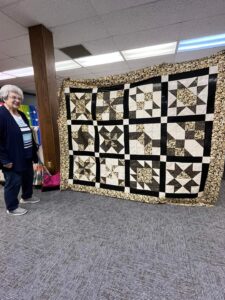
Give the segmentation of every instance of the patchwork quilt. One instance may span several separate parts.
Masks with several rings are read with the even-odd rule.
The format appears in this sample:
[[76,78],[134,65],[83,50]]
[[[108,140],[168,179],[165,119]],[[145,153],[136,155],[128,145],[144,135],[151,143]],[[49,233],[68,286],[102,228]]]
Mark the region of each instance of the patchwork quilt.
[[60,129],[62,189],[70,188],[79,191],[83,191],[150,203],[170,203],[200,205],[213,204],[217,198],[223,170],[224,156],[224,115],[225,77],[224,52],[210,57],[190,62],[172,65],[161,65],[122,75],[108,77],[97,80],[81,81],[65,80],[61,86],[60,101],[59,128]]

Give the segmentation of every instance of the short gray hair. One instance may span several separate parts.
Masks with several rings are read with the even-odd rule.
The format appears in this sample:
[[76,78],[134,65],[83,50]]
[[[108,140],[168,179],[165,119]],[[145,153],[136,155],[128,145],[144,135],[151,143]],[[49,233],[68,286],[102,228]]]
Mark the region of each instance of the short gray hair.
[[19,95],[21,97],[22,101],[24,97],[23,92],[20,88],[14,85],[5,85],[1,87],[0,92],[0,98],[3,98],[1,99],[6,100],[8,97],[10,92],[13,92]]

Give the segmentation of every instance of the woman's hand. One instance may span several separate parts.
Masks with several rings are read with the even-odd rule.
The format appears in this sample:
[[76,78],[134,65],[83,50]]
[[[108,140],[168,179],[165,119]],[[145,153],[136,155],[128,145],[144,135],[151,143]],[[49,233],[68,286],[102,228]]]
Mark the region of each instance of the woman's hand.
[[9,164],[3,165],[4,168],[11,169],[13,167],[13,163],[7,163]]

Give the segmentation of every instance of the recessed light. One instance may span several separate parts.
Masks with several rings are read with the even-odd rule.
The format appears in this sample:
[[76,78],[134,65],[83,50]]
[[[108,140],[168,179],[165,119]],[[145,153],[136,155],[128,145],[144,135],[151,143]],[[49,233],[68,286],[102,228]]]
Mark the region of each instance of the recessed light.
[[74,60],[82,66],[84,67],[93,66],[97,65],[108,64],[116,62],[124,61],[123,57],[122,56],[119,52],[112,52],[114,53],[109,53],[105,54],[90,56],[84,57]]
[[220,34],[216,35],[206,36],[203,37],[191,39],[184,40],[180,41],[178,48],[178,52],[189,51],[202,49],[209,48],[224,46],[225,44],[225,34]]
[[61,71],[68,70],[72,69],[81,68],[81,66],[72,60],[65,60],[67,61],[56,62],[55,65],[56,71]]
[[15,76],[9,75],[4,73],[0,73],[0,80],[5,80],[13,78],[15,78]]
[[34,74],[33,67],[26,67],[28,68],[23,68],[11,70],[5,71],[3,73],[14,76],[15,77],[20,77],[33,76]]
[[151,57],[164,55],[173,54],[175,53],[176,49],[177,42],[173,42],[169,43],[161,44],[156,45],[139,48],[121,51],[125,59],[128,60],[139,59]]

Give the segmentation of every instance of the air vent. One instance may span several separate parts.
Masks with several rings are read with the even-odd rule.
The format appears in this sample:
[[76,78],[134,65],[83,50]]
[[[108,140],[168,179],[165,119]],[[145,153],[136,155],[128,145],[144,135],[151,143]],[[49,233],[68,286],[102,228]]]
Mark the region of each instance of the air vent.
[[74,45],[76,46],[72,46],[59,49],[61,51],[71,58],[74,59],[75,59],[88,56],[92,54],[82,45]]

